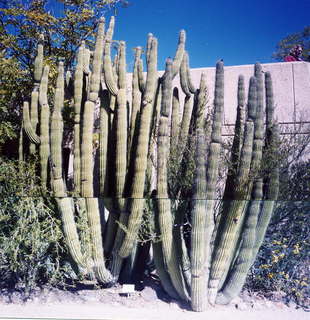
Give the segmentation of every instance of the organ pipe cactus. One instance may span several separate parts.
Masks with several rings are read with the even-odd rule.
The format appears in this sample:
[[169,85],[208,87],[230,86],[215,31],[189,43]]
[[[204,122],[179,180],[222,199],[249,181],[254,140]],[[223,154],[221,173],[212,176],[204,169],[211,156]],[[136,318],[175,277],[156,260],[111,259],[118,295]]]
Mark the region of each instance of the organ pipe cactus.
[[[195,86],[191,78],[188,55],[185,47],[185,32],[181,30],[174,59],[167,59],[165,73],[159,78],[157,68],[157,40],[152,34],[148,35],[145,54],[146,60],[146,78],[144,78],[142,60],[142,47],[135,48],[135,59],[131,85],[132,95],[127,95],[128,87],[126,68],[126,42],[118,41],[118,51],[112,64],[111,49],[115,21],[113,16],[106,31],[104,18],[99,20],[95,46],[92,53],[83,41],[78,49],[72,83],[74,116],[73,189],[65,180],[62,155],[64,127],[62,112],[65,101],[64,86],[65,71],[63,61],[59,62],[57,79],[53,97],[48,96],[48,84],[49,66],[43,63],[43,39],[40,35],[34,67],[34,88],[32,92],[30,108],[28,101],[24,101],[20,153],[25,152],[21,145],[26,138],[33,144],[28,151],[33,154],[39,145],[40,174],[43,187],[50,185],[62,218],[64,233],[69,252],[81,271],[92,276],[101,284],[110,285],[116,282],[121,274],[127,258],[131,259],[130,268],[134,267],[135,255],[139,232],[144,214],[153,210],[152,217],[154,221],[156,240],[152,243],[156,268],[164,288],[171,297],[190,302],[194,311],[204,311],[209,304],[227,304],[240,292],[247,273],[263,240],[277,198],[279,174],[275,159],[279,133],[273,119],[274,109],[271,75],[267,72],[264,80],[261,65],[255,64],[255,76],[250,79],[247,106],[245,102],[244,76],[238,78],[238,106],[230,162],[219,215],[214,223],[216,191],[222,144],[222,122],[224,106],[224,68],[222,60],[216,64],[214,97],[212,114],[207,114],[208,92],[206,75],[202,73],[199,88]],[[186,189],[179,183],[174,191],[169,176],[169,164],[176,158],[175,177],[190,169],[185,154],[186,149],[191,149],[195,145],[193,187]],[[83,245],[75,220],[75,206],[85,210],[90,241],[86,254],[82,249]],[[272,163],[265,176],[262,164],[263,153]],[[145,197],[151,193],[155,195],[153,200],[145,201]],[[95,160],[98,155],[99,173],[97,178]],[[266,108],[264,112],[264,85],[266,90]],[[99,136],[99,149],[94,141],[94,136]],[[192,225],[186,228],[183,224],[186,218]],[[69,198],[69,191],[81,199]],[[206,127],[206,117],[212,120]],[[108,221],[103,217],[108,209]],[[175,82],[179,73],[180,85]],[[190,233],[190,237],[185,237],[185,230]],[[266,129],[264,125],[264,113],[266,114]],[[157,181],[151,181],[155,175]]]

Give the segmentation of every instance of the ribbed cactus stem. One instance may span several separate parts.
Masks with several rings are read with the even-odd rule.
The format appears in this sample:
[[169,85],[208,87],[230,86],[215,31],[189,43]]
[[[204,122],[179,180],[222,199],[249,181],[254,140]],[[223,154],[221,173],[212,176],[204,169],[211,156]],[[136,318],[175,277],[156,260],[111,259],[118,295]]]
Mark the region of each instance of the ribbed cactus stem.
[[139,116],[140,107],[141,103],[141,93],[139,87],[139,83],[138,66],[141,59],[141,55],[142,49],[141,47],[137,47],[135,50],[135,57],[134,68],[132,78],[132,105],[130,121],[129,144],[128,142],[129,148],[131,151],[131,147],[136,128],[137,120]]
[[86,260],[82,253],[80,242],[76,226],[75,219],[74,210],[74,206],[72,198],[63,197],[61,198],[55,198],[61,215],[62,224],[66,242],[68,246],[70,254],[73,259],[81,269],[88,271],[92,262]]
[[[264,188],[265,190],[264,195],[264,199],[262,207],[259,216],[256,228],[256,232],[255,245],[253,251],[253,259],[252,263],[253,263],[261,245],[262,245],[274,208],[278,195],[279,189],[279,170],[278,166],[274,164],[274,165],[270,172],[268,179],[264,183]],[[277,141],[279,137],[279,134],[277,125],[274,125],[272,132],[272,138],[273,142]]]
[[93,197],[93,143],[92,145],[93,137],[94,108],[95,106],[94,102],[87,100],[84,106],[84,110],[82,130],[81,156],[81,193],[82,197]]
[[196,164],[194,186],[194,192],[191,206],[192,206],[191,214],[192,222],[191,245],[191,304],[194,311],[203,311],[206,309],[207,299],[207,292],[206,277],[207,273],[206,258],[206,248],[209,244],[206,241],[206,222],[207,218],[206,213],[206,169],[205,165],[206,149],[206,141],[203,129],[199,127],[196,131],[196,149],[195,160]]
[[35,82],[39,83],[40,82],[43,70],[43,60],[44,48],[43,46],[44,42],[44,38],[43,34],[40,34],[38,44],[37,51],[37,55],[34,62],[34,78]]
[[257,82],[255,77],[251,77],[250,80],[248,98],[248,119],[250,119],[253,121],[255,121],[257,108],[256,109],[257,103]]
[[50,66],[46,65],[43,70],[43,74],[41,79],[39,95],[39,101],[41,106],[40,123],[40,146],[39,150],[40,158],[40,174],[41,182],[42,186],[46,186],[48,177],[48,160],[50,153],[50,143],[49,126],[50,112],[47,98],[48,78],[49,71],[49,67]]
[[199,91],[198,96],[198,100],[196,112],[196,128],[199,129],[203,129],[205,120],[206,112],[206,105],[208,101],[208,94],[206,82],[206,77],[205,73],[202,73],[201,76]]
[[121,248],[120,247],[119,255],[126,258],[131,252],[142,218],[144,201],[142,200],[143,196],[145,181],[146,177],[147,161],[149,141],[151,121],[157,80],[157,39],[152,37],[152,46],[150,50],[150,54],[147,73],[146,86],[142,99],[141,116],[139,131],[137,141],[137,148],[135,158],[134,171],[131,190],[130,215],[126,235]]
[[[263,198],[263,180],[257,175],[261,165],[263,142],[263,114],[262,110],[263,106],[263,84],[261,83],[260,74],[256,78],[257,97],[256,110],[256,117],[254,123],[254,136],[250,175],[250,179],[254,178],[254,182],[252,192],[252,200],[250,202],[246,212],[244,225],[242,229],[241,242],[239,251],[232,268],[229,272],[228,276],[221,293],[217,296],[217,303],[227,304],[228,303],[239,294],[245,281],[247,273],[252,263],[253,257],[253,248],[255,244],[255,232],[262,196]],[[260,68],[256,65],[255,71],[256,75]],[[255,94],[253,94],[253,98],[255,98]]]
[[98,198],[86,198],[86,203],[88,223],[91,236],[92,248],[93,270],[95,274],[98,281],[104,284],[110,284],[113,279],[111,274],[106,267],[105,263],[104,252],[102,242],[101,224],[99,207]]
[[172,102],[172,106],[171,125],[171,148],[176,149],[178,144],[178,139],[180,127],[180,105],[178,89],[176,86],[173,90]]
[[[154,262],[156,267],[156,271],[161,281],[161,283],[164,289],[169,295],[171,297],[174,299],[179,299],[179,296],[176,291],[173,285],[169,274],[167,270],[163,256],[162,243],[162,242],[157,240],[152,243],[154,259]],[[160,233],[159,226],[156,226],[156,222],[155,225],[155,230],[159,230],[157,234],[159,238],[160,237]]]
[[124,41],[120,41],[119,49],[119,53],[118,72],[118,85],[119,89],[126,89],[126,45]]
[[[215,185],[216,185],[221,144],[216,141],[211,140],[209,151],[207,170],[205,166],[206,144],[204,130],[204,123],[207,100],[207,91],[205,75],[202,73],[198,96],[196,122],[197,145],[196,156],[195,192],[193,202],[193,212],[192,249],[192,288],[191,290],[193,310],[202,311],[206,308],[207,302],[207,283],[209,275],[210,259],[211,252],[210,245],[211,238],[214,226],[213,219],[213,210],[215,194]],[[213,125],[213,130],[217,130],[221,124],[215,124],[214,122],[221,120],[223,109],[221,106],[215,105],[215,107],[220,108],[218,113],[214,110]],[[215,136],[211,134],[211,137]]]
[[145,89],[145,81],[143,73],[143,60],[141,59],[139,59],[138,66],[138,74],[139,86],[140,92],[143,92]]
[[81,125],[80,127],[81,119],[81,108],[83,96],[83,92],[84,56],[85,44],[83,41],[78,51],[76,67],[74,77],[74,158],[73,160],[74,188],[76,195],[79,195],[81,190],[81,151],[80,147],[81,133]]
[[180,83],[182,90],[186,96],[190,96],[191,95],[191,91],[189,89],[187,75],[187,74],[186,55],[184,53],[183,58],[180,67]]
[[218,61],[216,65],[215,83],[214,100],[214,111],[212,129],[212,138],[211,136],[212,141],[216,142],[221,143],[221,137],[222,119],[224,104],[224,66],[222,61]]
[[99,139],[100,143],[99,148],[99,159],[100,165],[99,163],[100,177],[100,197],[106,196],[107,188],[107,171],[108,161],[107,157],[108,151],[108,139],[110,132],[109,111],[108,113],[109,103],[109,94],[107,90],[103,90],[100,94],[100,126]]
[[180,297],[185,300],[189,299],[179,262],[177,258],[175,245],[172,236],[172,230],[173,226],[172,221],[171,204],[168,198],[167,166],[169,150],[169,116],[171,107],[172,87],[172,61],[167,59],[165,72],[162,79],[162,93],[161,114],[158,133],[158,145],[157,149],[158,153],[157,162],[157,205],[160,233],[161,237],[164,262],[170,276],[173,284]]
[[228,168],[227,181],[226,179],[225,189],[223,197],[224,201],[233,198],[233,193],[235,182],[236,177],[238,170],[240,155],[241,148],[243,140],[244,129],[245,121],[245,95],[244,80],[244,76],[240,75],[238,79],[237,107],[237,112],[235,124],[235,129],[233,141],[231,150],[230,167]]
[[[39,91],[38,93],[39,88],[39,84],[37,83],[35,83],[34,88],[31,94],[30,114],[31,124],[32,127],[34,132],[36,133],[39,120],[38,119],[39,110],[38,105]],[[30,154],[35,154],[36,150],[36,145],[32,143],[30,145]]]
[[152,47],[153,35],[152,33],[148,33],[147,39],[146,52],[146,63],[149,64],[150,60],[150,56]]
[[267,138],[268,136],[268,132],[272,127],[273,126],[274,110],[275,109],[274,104],[273,85],[271,76],[270,72],[266,72],[265,75],[265,84],[266,108],[266,122],[267,128],[266,126],[267,134]]
[[179,162],[181,162],[181,158],[185,148],[187,141],[190,125],[192,115],[193,107],[193,99],[192,95],[190,96],[186,96],[184,101],[184,105],[182,119],[181,126],[179,134],[179,140],[178,138],[179,144],[179,153],[178,159],[179,157]]
[[179,37],[178,44],[175,56],[173,60],[172,73],[172,78],[174,78],[178,73],[180,69],[181,63],[182,62],[185,49],[185,47],[186,35],[185,30],[181,30],[179,34]]
[[254,260],[263,241],[268,225],[270,221],[275,204],[275,200],[277,200],[279,189],[279,171],[277,159],[272,159],[271,155],[277,154],[276,152],[279,141],[279,129],[278,124],[274,122],[273,118],[274,114],[274,109],[273,88],[271,74],[267,71],[265,74],[266,114],[266,134],[264,150],[264,158],[271,159],[270,164],[271,168],[268,171],[264,183],[264,201],[260,213],[256,229],[256,236],[255,245],[253,251],[253,260]]
[[40,138],[36,133],[33,127],[32,127],[29,115],[29,104],[26,100],[23,104],[23,127],[26,134],[28,138],[32,143],[36,144],[40,144]]
[[52,167],[51,167],[53,182],[53,189],[55,197],[65,197],[65,189],[62,174],[62,148],[63,126],[64,128],[63,121],[61,111],[63,107],[64,101],[64,69],[63,62],[59,62],[58,69],[58,74],[54,99],[54,109],[51,118],[51,161]]
[[263,116],[264,106],[264,91],[263,74],[262,67],[259,63],[255,63],[255,73],[257,92],[257,108],[256,112],[257,114],[255,124],[255,130],[254,139],[258,139],[262,140],[264,137],[264,120]]
[[100,80],[102,65],[103,54],[104,38],[104,32],[105,20],[102,16],[100,19],[97,34],[96,40],[93,60],[92,65],[93,66],[92,71],[90,82],[90,94],[89,99],[94,102],[97,100],[99,91],[100,84]]
[[235,252],[236,243],[238,239],[238,235],[244,218],[244,209],[246,205],[246,201],[251,185],[248,178],[252,156],[254,133],[254,124],[256,113],[256,82],[254,78],[251,78],[249,90],[248,103],[248,119],[245,125],[244,139],[240,159],[240,164],[236,179],[235,190],[233,196],[233,200],[224,202],[219,225],[216,237],[210,274],[209,287],[209,300],[211,304],[215,304],[216,295],[220,285],[221,279],[226,276],[232,259]]
[[[242,232],[241,245],[236,259],[232,268],[229,273],[221,292],[217,295],[216,303],[221,304],[227,304],[231,302],[241,291],[246,279],[247,274],[251,265],[253,261],[253,249],[255,242],[255,230],[257,223],[258,215],[260,207],[261,202],[258,198],[251,201],[247,210],[247,216],[246,216]],[[255,184],[256,193],[256,197],[259,196],[258,189],[262,190],[262,181],[257,181]]]
[[193,83],[191,78],[189,62],[189,57],[187,52],[185,50],[184,54],[183,59],[185,59],[185,63],[187,72],[187,84],[189,89],[192,94],[194,94],[196,92],[196,88]]
[[112,63],[111,56],[111,45],[114,27],[114,17],[111,17],[109,27],[106,34],[104,51],[103,62],[103,72],[106,85],[110,93],[115,96],[117,95],[118,89],[117,84],[114,78],[113,73]]
[[116,190],[115,195],[118,198],[124,198],[124,191],[126,174],[127,164],[127,119],[126,93],[126,89],[120,89],[117,94],[116,117],[116,165],[115,186]]

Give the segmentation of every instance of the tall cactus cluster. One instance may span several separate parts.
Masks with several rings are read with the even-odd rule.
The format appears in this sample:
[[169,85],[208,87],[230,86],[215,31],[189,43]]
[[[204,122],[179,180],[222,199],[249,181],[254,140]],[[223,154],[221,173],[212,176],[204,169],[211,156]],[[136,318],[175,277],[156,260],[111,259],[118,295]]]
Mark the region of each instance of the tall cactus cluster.
[[[130,97],[128,91],[125,42],[119,40],[114,62],[111,57],[111,45],[113,41],[114,21],[113,16],[106,31],[104,18],[99,21],[94,51],[90,52],[83,41],[78,49],[74,74],[65,82],[64,62],[59,61],[57,78],[53,98],[49,93],[49,66],[44,64],[42,35],[39,40],[34,67],[34,88],[29,102],[25,100],[23,108],[22,139],[29,142],[29,147],[23,149],[24,156],[38,153],[38,164],[42,185],[51,189],[61,215],[64,233],[69,252],[79,269],[105,286],[115,284],[124,270],[131,275],[137,258],[138,236],[145,212],[150,211],[148,204],[152,202],[152,216],[156,237],[152,244],[152,256],[163,287],[171,297],[190,302],[193,310],[202,311],[210,305],[228,303],[240,293],[247,273],[263,240],[278,194],[278,170],[275,165],[262,172],[262,159],[276,153],[279,132],[273,118],[274,110],[271,75],[267,72],[263,75],[260,64],[256,64],[254,76],[250,79],[248,97],[246,103],[244,77],[240,76],[238,83],[238,104],[234,135],[225,185],[220,191],[222,200],[218,211],[217,193],[218,176],[222,150],[222,119],[224,107],[224,69],[222,60],[216,64],[213,110],[208,114],[208,93],[206,75],[202,73],[198,89],[191,80],[188,55],[185,49],[185,32],[181,30],[174,59],[167,59],[165,72],[160,77],[157,68],[157,39],[149,33],[145,50],[146,64],[146,77],[143,71],[142,48],[136,47]],[[62,114],[66,93],[68,89],[74,114],[73,143],[73,187],[66,181],[62,153],[65,125]],[[192,188],[185,190],[181,184],[168,181],[172,162],[176,163],[173,169],[181,174],[192,169]],[[76,221],[76,214],[85,211],[90,241],[86,251]],[[190,168],[186,154],[191,147],[194,163]],[[173,81],[179,74],[180,84],[174,88]],[[181,89],[185,98],[181,101]]]

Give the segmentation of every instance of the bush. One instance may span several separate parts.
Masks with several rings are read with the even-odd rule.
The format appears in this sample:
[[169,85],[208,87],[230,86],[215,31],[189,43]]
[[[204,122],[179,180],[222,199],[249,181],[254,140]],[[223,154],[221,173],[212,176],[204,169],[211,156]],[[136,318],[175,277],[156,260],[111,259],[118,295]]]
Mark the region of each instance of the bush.
[[280,197],[288,199],[290,201],[279,201],[266,234],[265,240],[261,248],[247,281],[247,287],[252,290],[268,293],[275,291],[282,291],[285,295],[286,301],[293,300],[300,306],[309,308],[310,295],[309,288],[310,244],[309,240],[310,228],[310,194],[309,190],[310,172],[310,160],[294,164],[282,177],[282,184]]
[[39,186],[39,182],[36,177],[34,166],[25,163],[19,164],[17,162],[0,159],[0,287],[5,288],[14,288],[23,292],[27,297],[35,287],[45,284],[55,285],[64,282],[68,268],[64,258],[66,255],[61,227],[61,223],[59,219],[55,214],[53,201],[40,196],[42,191]]

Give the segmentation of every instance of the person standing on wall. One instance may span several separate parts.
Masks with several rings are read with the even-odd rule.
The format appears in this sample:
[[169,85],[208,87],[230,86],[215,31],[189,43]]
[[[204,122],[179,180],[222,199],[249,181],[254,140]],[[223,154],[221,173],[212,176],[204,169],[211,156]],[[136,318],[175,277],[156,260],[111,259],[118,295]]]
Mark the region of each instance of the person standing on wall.
[[295,45],[290,51],[289,55],[287,55],[284,59],[285,62],[302,61],[303,61],[301,57],[303,49],[300,45]]

